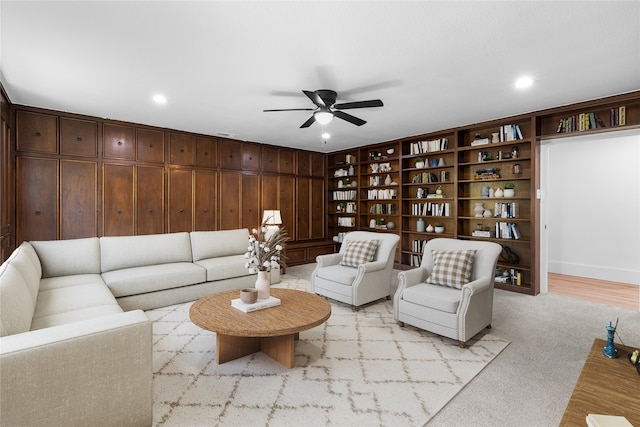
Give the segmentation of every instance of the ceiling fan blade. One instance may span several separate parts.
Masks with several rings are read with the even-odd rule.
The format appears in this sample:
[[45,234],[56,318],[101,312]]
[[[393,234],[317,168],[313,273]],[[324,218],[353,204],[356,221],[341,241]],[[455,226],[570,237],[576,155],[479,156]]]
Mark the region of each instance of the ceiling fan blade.
[[313,114],[309,119],[300,126],[300,128],[306,128],[312,125],[315,121],[315,117]]
[[319,107],[328,107],[324,102],[320,96],[315,92],[305,90],[301,91],[316,105]]
[[351,123],[355,125],[360,126],[368,122],[366,122],[366,121],[341,111],[333,111],[334,116],[342,119]]
[[316,109],[308,108],[296,108],[294,109],[266,109],[262,111],[265,112],[271,112],[290,111],[313,111]]
[[360,108],[379,107],[383,107],[383,102],[378,99],[376,100],[361,101],[345,103],[337,104],[333,108],[340,109],[355,109]]

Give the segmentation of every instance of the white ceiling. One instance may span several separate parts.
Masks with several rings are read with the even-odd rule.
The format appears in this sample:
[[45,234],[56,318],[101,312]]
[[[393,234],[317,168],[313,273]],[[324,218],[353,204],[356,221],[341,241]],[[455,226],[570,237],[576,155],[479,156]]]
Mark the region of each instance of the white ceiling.
[[[640,1],[534,2],[506,1],[487,2],[381,1],[214,2],[160,1],[126,2],[106,1],[0,1],[0,79],[13,103],[213,135],[228,133],[237,139],[318,151],[334,151],[640,89]],[[298,128],[311,114],[305,111],[266,113],[262,109],[314,107],[301,91],[323,88],[337,90],[339,103],[382,98],[384,107],[348,111],[369,122],[360,128],[336,118],[325,128],[333,137],[323,145],[320,124],[304,129]],[[534,86],[521,92],[514,87],[514,80],[525,73],[535,78]],[[164,93],[169,102],[159,107],[150,100],[155,93]]]

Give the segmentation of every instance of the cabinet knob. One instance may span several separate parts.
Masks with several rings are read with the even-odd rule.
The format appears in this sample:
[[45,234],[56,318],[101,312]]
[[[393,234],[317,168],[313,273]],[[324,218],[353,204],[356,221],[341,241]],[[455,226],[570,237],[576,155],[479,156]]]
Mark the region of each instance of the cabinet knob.
[[203,211],[205,213],[207,213],[209,211],[206,207]]
[[206,157],[208,154],[208,152],[205,151],[204,154]]
[[183,207],[182,209],[181,207],[179,210],[180,213],[183,213],[184,211]]
[[122,141],[118,141],[117,144],[118,146],[122,146],[123,145]]
[[39,132],[35,132],[35,136],[38,137],[42,136],[41,135],[41,133]]
[[149,209],[148,212],[148,213],[152,214],[150,213],[153,213],[153,209]]
[[79,142],[80,142],[84,139],[82,137],[78,137],[75,139]]
[[182,153],[184,153],[184,149],[181,148],[179,151]]
[[153,144],[152,143],[148,145],[150,146],[148,147],[153,148]]
[[41,212],[39,211],[35,211],[35,215],[37,216],[41,215]]
[[121,214],[122,212],[122,210],[120,209],[116,209],[117,214]]

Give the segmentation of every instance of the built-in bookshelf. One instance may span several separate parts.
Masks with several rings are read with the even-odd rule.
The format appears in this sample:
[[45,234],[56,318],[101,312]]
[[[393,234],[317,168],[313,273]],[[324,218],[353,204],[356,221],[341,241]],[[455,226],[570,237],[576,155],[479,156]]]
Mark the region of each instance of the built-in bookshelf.
[[[410,137],[329,155],[329,191],[337,190],[335,171],[346,167],[346,154],[358,157],[350,182],[357,181],[354,203],[358,213],[335,212],[337,202],[329,198],[329,224],[337,223],[338,217],[355,218],[355,227],[329,226],[332,235],[355,229],[398,233],[401,237],[396,263],[398,268],[411,268],[420,265],[424,246],[430,239],[441,237],[496,242],[504,247],[497,266],[496,288],[536,295],[539,291],[539,237],[538,222],[539,206],[536,194],[539,178],[537,160],[540,140],[584,134],[640,128],[640,91],[612,97]],[[393,223],[393,230],[388,230],[389,221]]]

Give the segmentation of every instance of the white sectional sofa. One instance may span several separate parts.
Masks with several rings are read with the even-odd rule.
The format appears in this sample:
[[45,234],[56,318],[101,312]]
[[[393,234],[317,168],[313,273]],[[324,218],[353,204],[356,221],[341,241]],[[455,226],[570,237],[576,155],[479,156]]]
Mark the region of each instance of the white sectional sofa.
[[211,293],[252,286],[256,279],[244,267],[248,236],[248,229],[218,231],[23,242],[0,267],[0,426],[77,425],[152,425],[152,324],[142,310],[191,301]]

